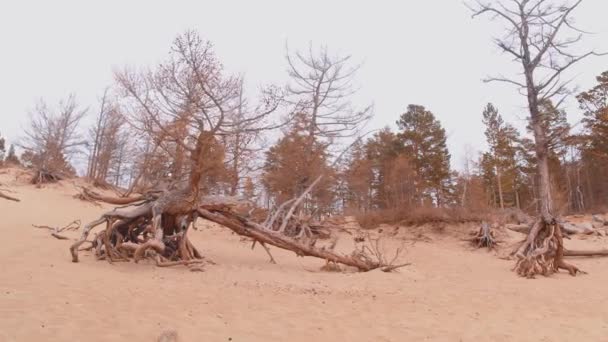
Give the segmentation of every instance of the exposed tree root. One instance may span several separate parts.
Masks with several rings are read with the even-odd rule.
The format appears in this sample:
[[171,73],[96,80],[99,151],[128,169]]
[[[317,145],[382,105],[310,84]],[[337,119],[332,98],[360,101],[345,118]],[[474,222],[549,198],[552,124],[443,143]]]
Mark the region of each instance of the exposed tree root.
[[[93,228],[105,223],[107,227],[98,234],[91,243],[96,257],[110,262],[132,260],[138,261],[144,258],[153,257],[161,267],[198,264],[203,257],[187,238],[188,229],[199,216],[228,228],[240,235],[253,239],[264,247],[272,262],[276,262],[266,245],[270,245],[295,252],[298,256],[311,256],[354,267],[361,271],[367,271],[379,268],[387,272],[407,265],[394,263],[399,255],[400,249],[392,260],[386,260],[378,245],[364,248],[358,248],[349,255],[341,255],[330,249],[315,247],[317,239],[309,220],[293,214],[296,210],[292,205],[286,214],[279,210],[266,220],[267,226],[259,224],[235,212],[234,208],[243,203],[239,199],[229,197],[205,196],[195,200],[188,192],[174,191],[157,196],[132,198],[134,204],[129,207],[117,208],[104,214],[98,219],[85,226],[80,239],[70,247],[73,262],[78,262],[78,252]],[[87,191],[87,196],[93,199],[111,203],[127,203],[124,199],[120,201]],[[315,231],[321,231],[323,226],[315,223]]]
[[497,244],[499,243],[496,239],[490,225],[486,223],[482,223],[480,228],[477,232],[471,233],[475,236],[465,240],[472,243],[477,248],[486,248],[490,250],[494,249]]
[[542,275],[547,276],[565,268],[573,277],[578,273],[584,273],[575,266],[565,262],[563,258],[565,254],[564,251],[561,225],[554,219],[540,219],[534,223],[527,238],[517,250],[515,254],[518,260],[514,269],[521,277],[533,278],[537,275]]
[[59,173],[41,169],[36,171],[32,179],[31,178],[31,183],[36,185],[39,186],[44,183],[53,183],[57,182],[66,178],[65,176]]

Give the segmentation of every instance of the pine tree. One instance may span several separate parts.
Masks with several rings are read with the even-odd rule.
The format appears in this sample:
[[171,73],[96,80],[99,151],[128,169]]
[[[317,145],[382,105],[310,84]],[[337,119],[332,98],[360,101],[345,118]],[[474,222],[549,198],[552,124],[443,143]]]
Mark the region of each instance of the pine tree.
[[490,150],[488,154],[484,154],[484,171],[486,174],[484,178],[487,181],[493,179],[495,186],[490,187],[497,193],[492,196],[496,201],[500,208],[505,209],[505,198],[508,194],[513,199],[511,204],[517,206],[519,201],[518,186],[518,176],[516,158],[518,135],[517,130],[512,126],[504,122],[503,118],[492,104],[488,103],[483,112],[483,118],[482,120],[486,127],[485,134],[487,141]]
[[397,124],[400,129],[399,138],[406,154],[411,157],[413,167],[419,179],[416,185],[417,192],[422,202],[426,197],[434,200],[437,205],[441,205],[448,192],[446,182],[450,177],[450,155],[447,148],[445,131],[433,113],[418,105],[409,105],[406,113],[402,114]]
[[581,157],[583,165],[582,170],[578,169],[578,176],[582,176],[585,180],[584,188],[591,205],[597,206],[606,204],[606,198],[608,198],[608,177],[605,177],[605,170],[608,169],[608,70],[596,78],[598,84],[591,89],[582,93],[577,96],[580,108],[583,110],[584,116],[583,122],[585,130],[583,135],[580,137],[581,147]]

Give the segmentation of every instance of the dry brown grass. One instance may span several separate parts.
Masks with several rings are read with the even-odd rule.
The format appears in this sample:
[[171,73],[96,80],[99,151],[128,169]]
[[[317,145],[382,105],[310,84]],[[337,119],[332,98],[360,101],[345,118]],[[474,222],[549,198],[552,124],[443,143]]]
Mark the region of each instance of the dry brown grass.
[[455,224],[474,222],[480,222],[488,218],[488,213],[479,212],[475,212],[468,209],[459,207],[451,208],[421,207],[409,209],[405,208],[401,209],[387,209],[364,213],[355,214],[356,219],[363,228],[368,229],[374,228],[381,224],[400,224],[412,226],[417,226],[436,223]]

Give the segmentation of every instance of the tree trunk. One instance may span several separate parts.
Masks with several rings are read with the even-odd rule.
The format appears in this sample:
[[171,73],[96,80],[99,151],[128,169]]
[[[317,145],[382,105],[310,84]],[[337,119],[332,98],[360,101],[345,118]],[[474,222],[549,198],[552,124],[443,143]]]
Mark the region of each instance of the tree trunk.
[[499,169],[497,165],[496,167],[497,179],[497,184],[499,196],[499,200],[500,208],[503,209],[504,209],[504,201],[502,187],[501,174]]

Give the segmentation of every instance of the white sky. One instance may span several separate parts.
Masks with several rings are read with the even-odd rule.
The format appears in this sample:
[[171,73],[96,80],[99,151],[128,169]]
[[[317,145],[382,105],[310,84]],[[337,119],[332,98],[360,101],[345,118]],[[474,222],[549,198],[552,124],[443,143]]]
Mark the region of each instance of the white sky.
[[[409,104],[421,104],[434,112],[448,132],[453,167],[461,168],[465,145],[470,145],[477,151],[485,146],[481,116],[483,106],[489,101],[497,105],[504,117],[520,128],[524,127],[525,112],[523,99],[508,85],[484,84],[481,80],[488,75],[498,74],[513,75],[516,65],[511,64],[508,56],[500,54],[491,39],[499,27],[485,18],[473,20],[461,0],[359,1],[294,1],[115,1],[32,1],[0,1],[0,133],[11,141],[18,137],[20,128],[25,125],[28,111],[40,97],[53,104],[73,91],[81,103],[95,111],[98,99],[105,87],[112,84],[112,69],[126,65],[142,66],[160,61],[164,58],[174,37],[186,29],[195,29],[214,44],[216,52],[228,71],[245,73],[251,96],[259,84],[286,82],[285,41],[289,42],[290,48],[306,48],[309,42],[326,45],[333,51],[351,55],[364,64],[358,75],[361,91],[356,95],[355,103],[375,103],[375,117],[370,127],[395,126],[395,121]],[[587,38],[581,47],[608,51],[608,2],[604,0],[586,0],[576,14],[579,26],[596,34]],[[572,70],[576,85],[585,90],[594,84],[595,76],[608,69],[608,57],[597,57],[583,62]],[[581,115],[572,101],[569,107],[570,122],[576,122]]]

